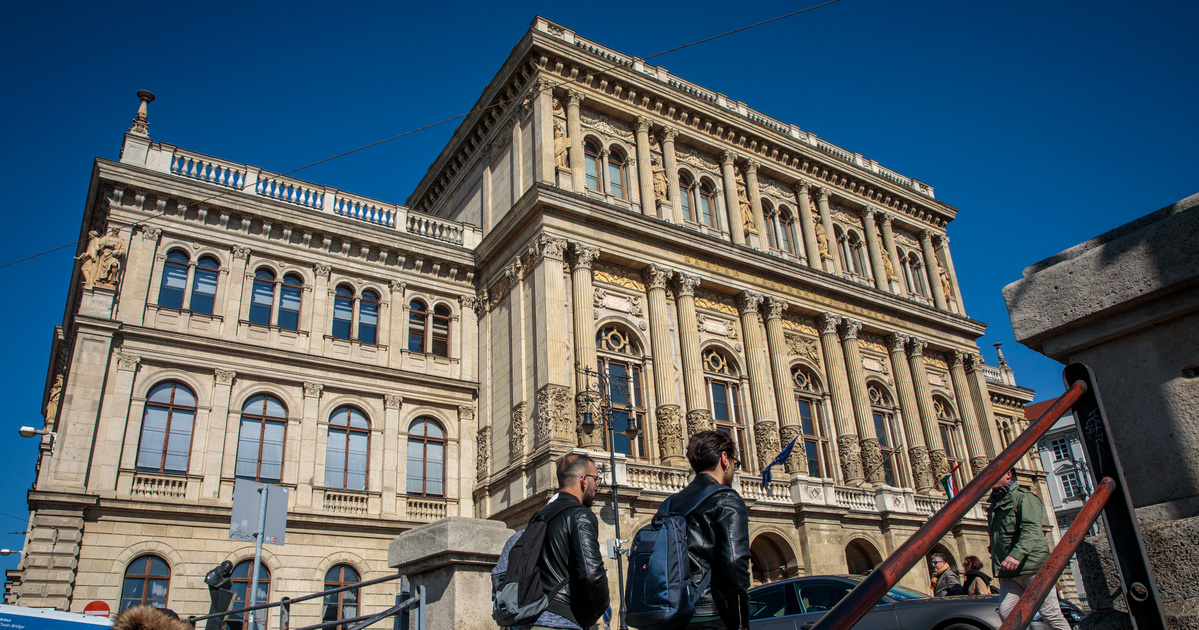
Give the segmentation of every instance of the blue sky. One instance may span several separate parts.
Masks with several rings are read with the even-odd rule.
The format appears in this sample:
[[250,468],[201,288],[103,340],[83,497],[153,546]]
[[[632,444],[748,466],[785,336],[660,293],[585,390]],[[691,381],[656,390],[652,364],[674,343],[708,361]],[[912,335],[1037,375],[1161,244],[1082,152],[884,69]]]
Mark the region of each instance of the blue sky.
[[[936,187],[937,198],[961,210],[948,232],[969,315],[990,325],[980,344],[989,363],[996,360],[990,343],[1001,342],[1021,384],[1038,390],[1038,400],[1061,393],[1060,366],[1015,343],[1000,290],[1038,260],[1199,191],[1199,116],[1195,115],[1199,58],[1192,39],[1199,3],[1163,0],[1137,2],[1014,0],[1002,3],[883,0],[845,1],[652,60],[681,76]],[[138,103],[135,91],[151,89],[150,134],[156,140],[281,173],[467,111],[537,13],[623,53],[642,57],[818,3],[757,2],[619,3],[342,3],[216,3],[12,2],[0,7],[6,98],[0,100],[7,149],[0,153],[0,180],[8,245],[0,249],[1,265],[77,239],[94,155],[115,160]],[[9,339],[0,368],[0,392],[11,407],[0,422],[10,474],[0,493],[0,547],[19,548],[27,517],[25,494],[32,481],[35,443],[16,436],[19,425],[41,425],[40,406],[53,326],[61,322],[74,248],[0,268],[10,305],[0,315]],[[386,201],[404,202],[454,129],[453,122],[297,173],[296,177]],[[0,568],[16,568],[16,555],[0,558]]]

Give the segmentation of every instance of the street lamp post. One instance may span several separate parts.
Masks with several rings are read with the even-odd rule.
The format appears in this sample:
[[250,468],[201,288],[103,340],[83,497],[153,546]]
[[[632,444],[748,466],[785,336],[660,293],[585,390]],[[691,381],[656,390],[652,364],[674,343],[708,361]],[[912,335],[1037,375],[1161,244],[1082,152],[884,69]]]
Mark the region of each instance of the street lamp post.
[[[627,630],[622,554],[626,551],[622,547],[624,541],[621,539],[618,491],[618,484],[616,479],[615,432],[611,416],[611,395],[614,389],[618,392],[628,392],[630,382],[635,377],[627,376],[614,376],[598,370],[576,364],[576,371],[584,376],[588,406],[581,421],[581,428],[588,433],[594,431],[596,424],[589,405],[599,402],[609,455],[615,538],[615,551],[618,579],[619,615],[619,630]],[[630,444],[636,439],[640,432],[636,417],[630,412],[624,433],[630,439]],[[599,389],[598,397],[594,396],[590,388],[591,378],[595,378]]]

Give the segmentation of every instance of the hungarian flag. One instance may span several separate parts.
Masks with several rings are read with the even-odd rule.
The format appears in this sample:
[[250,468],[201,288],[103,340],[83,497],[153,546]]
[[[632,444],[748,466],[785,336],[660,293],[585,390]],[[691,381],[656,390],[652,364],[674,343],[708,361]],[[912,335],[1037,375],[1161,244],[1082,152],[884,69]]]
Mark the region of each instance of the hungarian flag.
[[950,499],[954,498],[960,491],[956,480],[953,476],[953,473],[963,464],[960,462],[941,478],[939,482],[946,492]]
[[771,482],[772,477],[770,471],[773,466],[783,464],[790,455],[798,437],[797,435],[788,445],[784,447],[781,451],[764,469],[762,475],[762,485],[764,486]]

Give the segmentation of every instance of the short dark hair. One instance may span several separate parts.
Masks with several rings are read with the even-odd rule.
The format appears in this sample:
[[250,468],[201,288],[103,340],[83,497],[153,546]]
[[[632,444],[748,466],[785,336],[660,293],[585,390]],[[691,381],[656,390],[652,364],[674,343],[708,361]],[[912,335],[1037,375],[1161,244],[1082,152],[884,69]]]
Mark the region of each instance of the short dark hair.
[[690,438],[687,448],[687,458],[694,471],[698,473],[711,470],[717,466],[722,453],[727,453],[736,460],[737,456],[736,446],[729,435],[720,431],[710,430],[696,433]]
[[568,453],[559,460],[556,470],[559,488],[565,488],[572,485],[573,481],[589,472],[590,468],[594,463],[589,456],[579,453]]
[[983,566],[982,561],[977,556],[969,555],[964,558],[963,563],[964,568],[968,571],[980,570]]

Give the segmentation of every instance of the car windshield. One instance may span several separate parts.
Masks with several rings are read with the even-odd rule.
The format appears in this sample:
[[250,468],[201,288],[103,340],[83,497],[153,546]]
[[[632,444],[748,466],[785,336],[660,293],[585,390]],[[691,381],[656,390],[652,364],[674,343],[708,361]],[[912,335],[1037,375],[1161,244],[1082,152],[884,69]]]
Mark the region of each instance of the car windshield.
[[887,593],[887,597],[893,600],[900,600],[922,598],[928,597],[928,595],[924,594],[905,588],[897,586],[890,589]]

